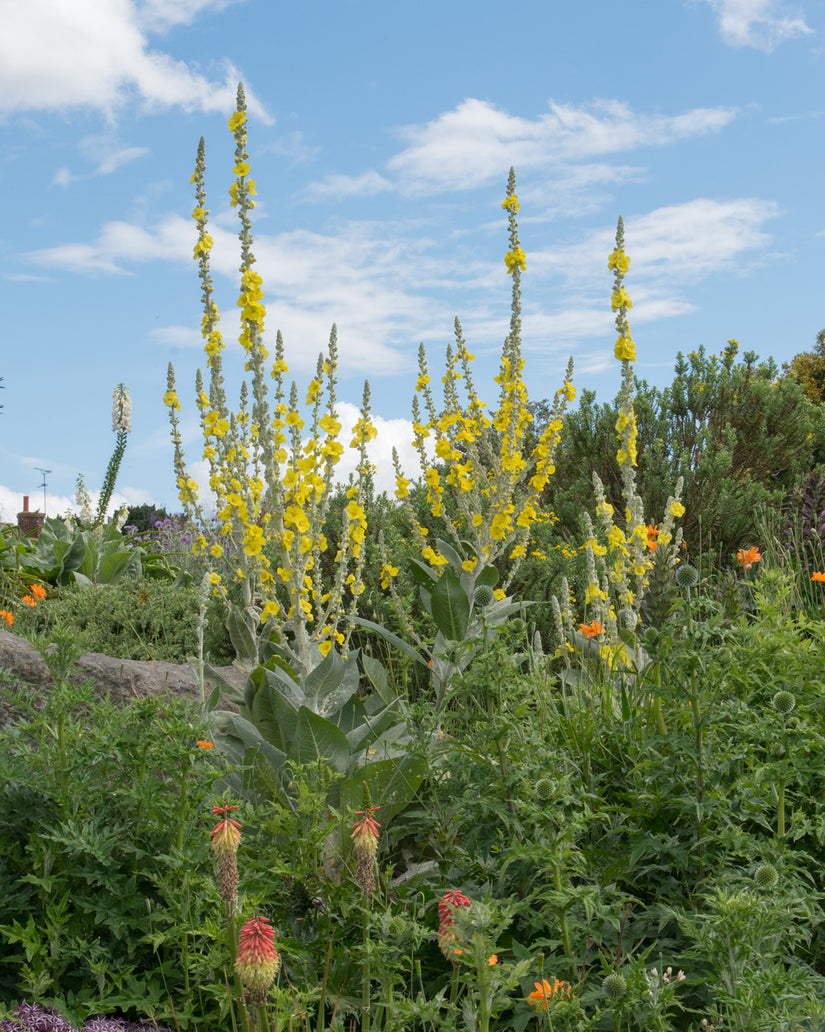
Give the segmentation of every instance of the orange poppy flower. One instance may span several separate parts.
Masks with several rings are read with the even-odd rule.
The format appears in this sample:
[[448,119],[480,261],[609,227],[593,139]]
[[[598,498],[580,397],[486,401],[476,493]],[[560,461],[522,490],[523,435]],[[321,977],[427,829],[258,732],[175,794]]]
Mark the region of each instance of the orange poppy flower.
[[737,553],[737,558],[740,564],[747,570],[755,563],[760,562],[762,558],[758,546],[750,549],[740,549]]
[[4,619],[8,626],[11,627],[14,621],[14,617],[12,613],[7,611],[3,609],[4,610],[0,610],[0,619]]
[[21,600],[24,604],[30,607],[37,607],[37,602],[29,595],[24,595]]
[[825,572],[815,571],[811,577],[811,581],[820,582],[825,582]]
[[647,538],[646,545],[648,550],[652,552],[657,548],[657,540],[659,532],[658,525],[647,525]]
[[46,591],[41,585],[37,584],[32,584],[30,590],[31,590],[31,594],[35,599],[40,600],[44,599],[46,595]]
[[554,997],[568,997],[572,996],[572,988],[569,983],[555,978],[555,985],[551,984],[546,978],[541,982],[534,982],[536,990],[528,995],[527,1002],[534,1007],[546,1010],[551,1001]]
[[197,740],[195,744],[203,749],[209,750],[214,748],[214,744],[210,741],[206,740]]
[[579,633],[588,638],[592,638],[605,633],[605,628],[600,622],[593,620],[588,626],[583,623],[580,624]]

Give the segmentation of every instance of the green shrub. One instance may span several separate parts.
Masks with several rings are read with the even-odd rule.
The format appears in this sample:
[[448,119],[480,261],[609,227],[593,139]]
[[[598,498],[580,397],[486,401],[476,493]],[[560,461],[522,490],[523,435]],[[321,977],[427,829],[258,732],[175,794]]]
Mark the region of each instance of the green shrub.
[[[187,586],[148,578],[137,578],[110,585],[82,589],[72,586],[64,588],[55,597],[45,599],[35,608],[19,612],[14,627],[15,631],[25,636],[39,635],[47,637],[57,627],[74,633],[83,651],[103,653],[120,659],[153,660],[183,663],[197,652],[198,589],[192,585]],[[234,655],[217,606],[209,606],[204,650],[212,663],[230,663]]]

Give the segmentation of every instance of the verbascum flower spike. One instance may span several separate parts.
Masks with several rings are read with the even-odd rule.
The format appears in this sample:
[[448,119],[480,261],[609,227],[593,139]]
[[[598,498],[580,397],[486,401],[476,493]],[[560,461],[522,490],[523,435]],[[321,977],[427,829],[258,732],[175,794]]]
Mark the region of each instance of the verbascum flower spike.
[[[252,375],[241,383],[239,408],[233,412],[227,404],[222,367],[223,347],[209,264],[214,242],[208,232],[205,181],[205,148],[201,140],[194,172],[196,202],[192,215],[198,229],[194,255],[198,264],[203,312],[201,325],[210,380],[206,388],[199,371],[196,380],[196,397],[204,443],[203,455],[217,518],[213,525],[198,500],[198,484],[186,471],[178,415],[180,407],[171,366],[164,401],[168,408],[179,496],[187,514],[202,528],[194,550],[210,560],[209,583],[247,628],[250,647],[239,660],[250,670],[257,664],[268,641],[279,640],[284,657],[302,678],[309,675],[335,643],[344,647],[352,627],[356,601],[363,588],[359,565],[364,561],[365,520],[363,498],[370,469],[363,446],[375,433],[365,410],[356,428],[358,458],[356,494],[350,498],[345,529],[337,551],[329,558],[323,528],[336,483],[334,470],[345,449],[338,439],[342,427],[335,410],[337,351],[333,326],[327,357],[321,357],[305,398],[311,412],[308,439],[302,436],[304,421],[297,384],[288,385],[284,343],[280,331],[275,334],[275,361],[267,368],[275,382],[273,403],[270,407],[264,333],[265,315],[263,283],[255,267],[251,217],[255,193],[247,149],[247,112],[243,85],[237,92],[237,108],[227,123],[235,141],[234,180],[228,192],[240,224],[240,285],[237,297],[245,371]],[[226,593],[232,582],[240,586],[241,601],[236,607]]]
[[457,890],[448,890],[441,898],[438,904],[438,915],[439,919],[438,938],[439,947],[447,960],[455,964],[461,952],[461,940],[455,929],[455,912],[459,909],[468,909],[471,905],[471,900],[464,894]]
[[[451,549],[459,558],[456,569],[470,594],[493,565],[503,568],[503,576],[496,590],[496,599],[503,598],[525,554],[531,528],[542,510],[542,495],[553,471],[565,407],[576,396],[572,384],[572,363],[568,365],[562,387],[556,393],[549,420],[531,451],[524,447],[533,419],[528,399],[521,345],[521,276],[526,267],[526,257],[519,238],[515,173],[511,168],[502,207],[508,219],[508,247],[504,262],[512,278],[510,326],[503,346],[496,380],[499,390],[497,411],[487,416],[472,379],[472,360],[459,321],[455,320],[455,345],[447,348],[442,410],[436,408],[423,346],[419,350],[419,373],[412,405],[414,442],[430,513],[438,521],[448,512],[456,513],[447,526]],[[421,555],[434,568],[454,562],[435,547],[412,504],[408,480],[395,451],[396,496],[405,505]],[[404,625],[411,626],[415,621],[404,617]]]
[[280,957],[274,945],[274,931],[265,917],[252,917],[241,929],[235,968],[249,992],[252,1004],[259,1008],[265,1006],[270,988],[274,982],[280,968]]
[[230,805],[225,802],[212,808],[212,814],[220,818],[211,831],[211,846],[217,860],[219,893],[224,902],[234,907],[238,901],[238,884],[237,853],[241,838],[241,824],[229,816],[231,812],[238,809],[238,805]]

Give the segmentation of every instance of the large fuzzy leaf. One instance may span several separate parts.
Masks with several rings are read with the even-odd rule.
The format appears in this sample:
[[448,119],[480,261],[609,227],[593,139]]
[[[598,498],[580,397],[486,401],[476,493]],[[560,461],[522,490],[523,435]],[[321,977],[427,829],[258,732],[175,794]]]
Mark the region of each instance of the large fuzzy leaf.
[[350,766],[352,758],[350,745],[345,734],[333,723],[303,705],[299,711],[294,738],[289,751],[289,758],[300,763],[312,763],[322,760],[326,761],[332,769],[340,773],[346,773]]
[[445,568],[439,580],[432,590],[431,603],[433,620],[444,638],[451,641],[462,641],[465,637],[471,609],[470,601],[457,576],[451,569]]

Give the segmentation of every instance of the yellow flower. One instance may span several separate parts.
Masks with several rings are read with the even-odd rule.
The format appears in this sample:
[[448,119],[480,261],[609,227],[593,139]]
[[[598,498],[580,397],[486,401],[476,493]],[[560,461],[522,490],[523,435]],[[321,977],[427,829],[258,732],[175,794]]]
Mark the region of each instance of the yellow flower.
[[608,256],[608,269],[618,269],[621,275],[625,275],[629,269],[630,259],[621,249],[616,249]]
[[508,252],[505,256],[505,263],[507,268],[508,274],[512,274],[517,266],[523,271],[526,269],[526,255],[523,249],[519,246]]
[[248,175],[250,167],[248,162],[238,162],[233,169],[233,175],[240,177]]
[[674,517],[678,518],[684,515],[685,509],[684,505],[678,501],[674,501],[670,507],[670,512]]
[[237,111],[228,119],[228,126],[231,132],[234,132],[246,122],[246,113],[242,111]]
[[166,391],[163,397],[163,404],[168,408],[173,408],[179,411],[181,410],[181,406],[175,391],[171,389]]

